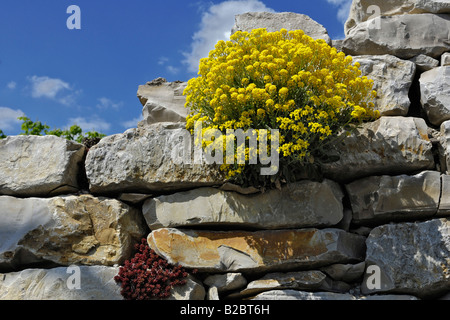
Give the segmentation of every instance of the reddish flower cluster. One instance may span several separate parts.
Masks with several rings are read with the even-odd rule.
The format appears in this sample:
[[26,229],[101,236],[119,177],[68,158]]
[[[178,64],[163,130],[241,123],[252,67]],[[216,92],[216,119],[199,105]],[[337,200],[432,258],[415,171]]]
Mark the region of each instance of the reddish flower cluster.
[[116,282],[121,284],[121,293],[124,298],[128,300],[164,299],[170,296],[170,290],[175,286],[185,284],[188,273],[180,266],[172,266],[166,260],[159,256],[149,247],[145,238],[140,243],[135,245],[137,252],[134,257],[130,260],[125,261],[124,266],[121,267],[118,275],[114,278]]

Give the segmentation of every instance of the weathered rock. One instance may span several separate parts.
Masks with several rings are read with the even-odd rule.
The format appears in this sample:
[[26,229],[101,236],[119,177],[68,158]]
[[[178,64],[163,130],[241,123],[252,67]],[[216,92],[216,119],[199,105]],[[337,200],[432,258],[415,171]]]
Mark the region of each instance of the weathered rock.
[[335,225],[343,219],[343,209],[342,200],[344,196],[340,186],[332,181],[326,180],[321,183],[309,181],[301,181],[284,186],[281,190],[275,189],[262,193],[248,196],[233,192],[222,191],[215,188],[200,188],[185,192],[162,196],[147,200],[143,206],[143,213],[149,227],[153,230],[160,228],[170,228],[192,226],[230,226],[242,228],[276,229],[287,228],[322,227]]
[[323,166],[324,175],[334,181],[349,182],[364,177],[375,175],[387,175],[404,174],[431,169],[435,167],[434,159],[432,151],[432,144],[428,137],[427,126],[423,119],[410,117],[382,117],[376,121],[364,124],[354,133],[348,137],[343,138],[342,142],[336,145],[340,160]]
[[350,30],[343,44],[343,52],[350,55],[377,55],[390,54],[403,59],[409,59],[420,54],[424,54],[434,58],[438,58],[445,52],[450,50],[450,46],[448,30],[450,29],[450,20],[446,14],[425,14],[409,15],[382,16],[376,19],[379,25],[374,24],[374,19],[360,23]]
[[[396,293],[411,294],[423,298],[428,298],[442,295],[450,289],[450,222],[445,219],[435,219],[424,222],[416,223],[404,223],[384,225],[373,229],[367,240],[367,250],[366,265],[375,268],[379,268],[379,272],[374,274],[366,273],[361,289],[363,293]],[[371,285],[376,282],[372,277],[379,276],[379,288]],[[369,289],[368,282],[371,284]]]
[[446,66],[444,67],[439,67],[423,73],[420,78],[421,102],[430,122],[434,125],[439,126],[445,121],[450,119],[450,66]]
[[[261,278],[250,282],[246,288],[238,293],[230,296],[234,298],[238,297],[253,296],[265,291],[276,290],[285,290],[290,289],[295,290],[318,291],[334,291],[333,281],[330,279],[323,273],[319,271],[296,271],[298,272],[278,273],[271,273],[267,274]],[[346,287],[347,290],[350,287]]]
[[232,29],[232,33],[239,31],[244,31],[251,32],[252,29],[265,28],[269,32],[274,32],[279,31],[284,28],[289,31],[294,30],[303,30],[305,34],[315,39],[324,39],[328,44],[332,43],[327,31],[323,26],[312,19],[307,15],[289,12],[276,13],[264,12],[247,12],[249,13],[239,14],[235,16],[235,24]]
[[98,264],[111,266],[120,263],[129,258],[135,242],[145,236],[145,230],[142,225],[142,220],[139,210],[130,207],[114,199],[98,198],[88,195],[80,196],[66,196],[50,198],[32,198],[20,199],[8,196],[0,196],[0,270],[4,271],[27,267],[36,263],[47,262],[63,265],[80,264],[91,265]]
[[29,269],[18,272],[0,274],[0,300],[123,300],[120,291],[120,287],[115,283],[114,276],[118,274],[119,267],[95,266],[72,266],[71,268],[61,267],[50,269]]
[[450,66],[450,52],[447,52],[445,53],[441,56],[441,66]]
[[[13,272],[4,274],[0,274],[0,300],[123,300],[121,293],[121,289],[114,279],[119,271],[119,267],[97,266],[72,266],[68,267],[61,267],[49,269],[28,269],[18,272]],[[186,285],[172,287],[168,300],[203,300],[205,296],[205,291],[200,282],[191,276],[188,276]]]
[[241,288],[247,285],[247,281],[244,276],[240,273],[227,273],[225,274],[218,274],[209,276],[202,282],[206,285],[210,287],[216,287],[219,293],[232,290],[236,290]]
[[312,268],[329,264],[357,262],[362,260],[364,256],[364,244],[365,238],[337,229],[306,229],[259,231],[254,232],[238,231],[199,231],[164,228],[151,232],[148,237],[149,246],[159,255],[163,257],[173,264],[180,264],[185,267],[197,269],[202,272],[235,272],[252,271],[256,272],[265,271],[287,271],[296,268]]
[[0,194],[22,196],[49,196],[77,192],[79,187],[78,182],[79,167],[78,165],[83,159],[85,150],[84,146],[78,143],[54,136],[10,136],[5,139],[0,140]]
[[418,71],[423,72],[428,71],[439,66],[439,60],[430,57],[422,54],[421,54],[409,59],[410,61],[415,63]]
[[444,173],[441,177],[441,196],[439,204],[438,213],[437,211],[436,217],[443,217],[450,216],[450,176],[445,174]]
[[412,176],[407,175],[391,176],[374,176],[358,180],[346,185],[353,212],[353,222],[359,224],[370,224],[393,221],[409,221],[432,217],[437,213],[439,205],[441,192],[441,174],[436,171],[425,171]]
[[140,101],[144,107],[143,110],[143,121],[142,123],[147,125],[160,122],[185,122],[186,118],[189,113],[189,109],[185,107],[186,97],[182,94],[187,85],[187,82],[175,81],[177,82],[167,82],[167,80],[163,78],[159,78],[144,85],[139,86],[137,94]]
[[[345,24],[345,34],[348,34],[351,29],[362,22],[375,18],[378,14],[381,16],[389,16],[407,14],[436,13],[450,13],[450,2],[446,0],[372,0],[353,0],[348,19]],[[374,10],[380,10],[378,12]]]
[[217,287],[211,286],[213,287],[208,288],[206,299],[207,300],[220,300],[219,292]]
[[128,129],[125,133],[111,136],[102,139],[100,143],[90,149],[86,161],[86,171],[90,184],[90,191],[97,194],[118,193],[147,193],[183,190],[196,187],[209,186],[223,183],[225,179],[223,173],[218,169],[217,165],[199,164],[183,162],[184,149],[188,159],[194,159],[194,148],[185,148],[189,144],[194,147],[193,138],[182,124],[159,123],[143,128]]
[[343,281],[349,283],[351,283],[360,279],[361,279],[365,270],[365,262],[361,262],[357,264],[335,264],[321,268],[321,270],[333,279],[337,281]]
[[201,282],[193,276],[189,275],[186,279],[186,284],[180,286],[176,286],[171,289],[171,293],[167,300],[185,300],[189,301],[196,300],[204,300],[206,296],[206,292]]
[[261,293],[254,297],[252,300],[401,300],[417,300],[417,298],[413,296],[407,295],[385,295],[363,296],[356,296],[349,294],[340,293],[324,292],[310,292],[300,291],[290,289],[286,290],[274,290]]
[[410,61],[403,60],[391,55],[365,56],[357,56],[353,57],[353,62],[359,62],[362,75],[374,80],[374,88],[377,92],[376,105],[382,116],[407,116],[411,102],[408,95],[416,72],[416,67],[414,63]]

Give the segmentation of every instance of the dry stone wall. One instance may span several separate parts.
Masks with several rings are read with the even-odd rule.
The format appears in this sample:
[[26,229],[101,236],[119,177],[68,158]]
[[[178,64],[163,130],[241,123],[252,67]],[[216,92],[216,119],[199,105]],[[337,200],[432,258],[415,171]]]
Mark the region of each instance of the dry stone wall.
[[[448,1],[372,1],[354,0],[346,29],[346,39],[331,42],[359,62],[363,73],[374,80],[378,92],[377,106],[383,117],[367,124],[336,146],[341,160],[324,166],[325,181],[302,180],[267,192],[230,185],[213,165],[179,163],[180,156],[194,156],[192,149],[184,148],[183,133],[186,114],[182,92],[186,82],[168,82],[161,77],[138,88],[138,97],[142,104],[144,119],[136,128],[106,138],[89,150],[82,145],[54,137],[8,137],[0,142],[0,299],[122,299],[119,286],[113,280],[121,264],[132,257],[132,246],[145,237],[150,247],[169,262],[198,270],[183,286],[172,289],[170,300],[232,299],[277,300],[395,300],[448,299],[450,292],[450,138],[449,34],[450,8]],[[313,37],[331,41],[324,27],[303,15],[288,13],[247,13],[236,17],[234,31],[265,27],[273,30],[301,28]],[[70,282],[72,269],[82,273],[79,289]],[[366,15],[369,5],[378,5],[381,16]]]

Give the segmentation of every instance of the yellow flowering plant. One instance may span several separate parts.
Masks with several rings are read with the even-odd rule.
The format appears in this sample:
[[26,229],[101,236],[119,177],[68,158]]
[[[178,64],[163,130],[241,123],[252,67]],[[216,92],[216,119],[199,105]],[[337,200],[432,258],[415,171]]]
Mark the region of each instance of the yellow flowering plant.
[[[201,121],[203,125],[202,130],[217,129],[224,133],[229,129],[258,130],[279,129],[279,148],[268,152],[278,152],[280,158],[278,175],[267,177],[260,177],[258,170],[261,165],[249,163],[249,155],[258,151],[247,147],[243,150],[236,147],[236,160],[241,152],[245,154],[246,163],[229,163],[224,161],[220,168],[225,171],[230,179],[243,185],[267,186],[276,182],[295,179],[296,171],[302,172],[309,167],[320,168],[320,163],[338,160],[330,154],[330,147],[343,132],[348,132],[363,122],[374,120],[380,116],[373,103],[377,93],[372,90],[374,82],[361,74],[358,63],[352,64],[352,58],[330,46],[323,39],[315,40],[304,34],[302,30],[290,31],[268,32],[264,29],[256,29],[251,32],[235,32],[228,41],[219,41],[208,57],[200,60],[199,76],[190,80],[185,90],[186,106],[192,111],[187,119],[187,129],[194,133],[195,122]],[[224,137],[219,146],[226,148],[228,138]],[[202,146],[207,147],[214,142],[202,140]]]

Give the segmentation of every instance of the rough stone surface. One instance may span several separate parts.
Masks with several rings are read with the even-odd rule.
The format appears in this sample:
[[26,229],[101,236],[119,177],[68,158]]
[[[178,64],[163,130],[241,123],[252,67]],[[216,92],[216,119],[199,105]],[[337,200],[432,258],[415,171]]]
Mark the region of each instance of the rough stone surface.
[[182,286],[176,286],[171,289],[171,295],[166,300],[182,300],[189,301],[204,300],[206,296],[206,292],[204,287],[200,281],[189,274],[186,280],[186,284]]
[[393,221],[409,221],[417,219],[429,218],[436,214],[439,206],[441,191],[441,174],[436,171],[425,171],[412,176],[407,175],[393,176],[374,176],[358,180],[346,185],[353,212],[353,222],[360,224],[368,223],[369,224]]
[[355,296],[351,294],[338,293],[328,292],[309,292],[289,289],[287,290],[274,290],[261,293],[254,297],[252,300],[401,300],[418,300],[416,297],[408,295],[385,295],[363,296]]
[[432,144],[428,137],[427,126],[423,119],[410,117],[382,117],[376,121],[365,124],[349,137],[345,137],[342,142],[336,145],[340,160],[323,166],[325,176],[335,181],[349,182],[360,178],[375,175],[386,175],[405,174],[430,169],[434,169],[435,165],[432,150]]
[[[120,287],[115,283],[114,276],[118,274],[119,267],[95,266],[81,266],[76,269],[69,269],[66,267],[62,267],[50,269],[29,269],[18,272],[0,274],[0,300],[123,300],[120,291]],[[77,275],[80,276],[78,284],[76,279]]]
[[444,67],[439,67],[423,73],[420,78],[421,102],[430,122],[434,125],[439,126],[445,121],[450,119],[450,66],[446,66]]
[[0,140],[0,194],[22,196],[49,196],[67,193],[77,192],[79,187],[78,184],[79,164],[83,159],[85,150],[84,146],[78,143],[54,136],[10,136],[5,139]]
[[374,18],[377,13],[370,6],[376,6],[381,16],[389,16],[406,14],[439,13],[450,13],[450,0],[353,0],[348,19],[345,24],[345,33],[348,34],[350,30],[360,23]]
[[440,129],[438,140],[439,154],[440,159],[439,160],[441,168],[441,171],[445,172],[449,175],[450,171],[450,120],[446,121],[445,121],[441,124]]
[[236,15],[235,24],[232,29],[232,33],[239,31],[244,31],[251,32],[252,29],[265,28],[269,32],[274,32],[279,31],[283,28],[289,31],[298,29],[303,30],[306,34],[314,39],[324,39],[328,44],[332,43],[327,31],[323,26],[312,19],[307,15],[289,12],[278,13],[262,12],[250,12]]
[[20,199],[8,196],[0,196],[0,270],[12,270],[27,267],[37,263],[50,262],[63,265],[79,264],[92,265],[97,264],[110,266],[121,263],[130,257],[135,242],[145,235],[145,230],[142,225],[142,219],[139,211],[114,199],[98,198],[88,195],[80,196],[66,196],[50,198],[32,198]]
[[186,97],[182,94],[187,85],[187,82],[175,81],[177,82],[167,82],[167,79],[159,78],[144,85],[139,86],[137,94],[140,101],[144,107],[143,110],[143,124],[147,124],[147,125],[160,122],[184,122],[189,113],[189,109],[185,107]]
[[253,296],[265,291],[276,290],[284,290],[291,289],[296,290],[319,291],[326,291],[324,290],[334,291],[334,285],[332,280],[328,278],[325,274],[319,271],[296,271],[298,272],[278,273],[269,273],[262,277],[249,283],[245,289],[239,292],[239,296],[243,297],[246,296]]
[[240,273],[228,273],[224,274],[218,274],[209,276],[202,282],[209,287],[216,287],[219,293],[232,290],[236,290],[241,288],[247,285],[247,281],[245,277]]
[[419,72],[423,72],[428,71],[439,66],[439,60],[435,59],[423,54],[421,54],[409,59],[410,61],[415,63]]
[[339,229],[305,229],[258,231],[254,232],[240,231],[200,231],[163,228],[150,233],[148,237],[148,243],[155,252],[173,264],[180,264],[185,267],[197,269],[206,272],[281,271],[297,268],[306,267],[311,268],[328,264],[358,262],[364,258],[364,244],[365,238]]
[[360,279],[361,279],[365,270],[365,262],[361,262],[357,264],[335,264],[320,269],[333,279],[337,281],[343,281],[349,283],[351,283]]
[[450,66],[450,52],[447,52],[445,53],[441,56],[441,66]]
[[221,191],[215,188],[200,188],[185,192],[149,199],[143,204],[143,213],[149,227],[153,230],[165,227],[208,226],[229,226],[245,228],[273,229],[290,228],[299,228],[315,226],[334,226],[343,219],[343,209],[342,200],[344,196],[340,186],[336,183],[326,179],[323,183],[308,181],[301,181],[287,185],[280,190],[276,189],[263,193],[247,196],[234,192]]
[[450,287],[450,222],[445,219],[436,219],[418,223],[410,223],[388,224],[373,229],[367,240],[367,249],[366,266],[376,265],[379,269],[380,279],[380,289],[374,288],[368,288],[367,283],[370,275],[366,273],[361,289],[363,293],[398,293],[409,294],[424,298],[428,298],[442,295],[449,291]]
[[416,72],[416,67],[414,63],[410,61],[403,60],[391,55],[367,56],[357,56],[353,57],[353,62],[359,62],[361,73],[374,81],[374,88],[377,92],[376,105],[382,116],[407,116],[411,103],[408,95]]
[[445,217],[450,215],[450,176],[445,174],[444,173],[441,177],[441,197],[440,199],[438,211],[436,216],[439,217]]
[[123,133],[107,137],[89,151],[86,161],[86,171],[90,184],[90,191],[97,194],[118,193],[148,193],[168,191],[178,191],[196,187],[209,186],[223,183],[225,179],[223,175],[218,169],[216,165],[200,164],[194,164],[194,147],[185,154],[192,155],[190,165],[182,161],[185,148],[190,141],[193,147],[193,138],[182,124],[159,123],[143,128],[130,129]]
[[375,25],[373,20],[362,22],[349,31],[343,43],[343,52],[352,55],[375,55],[390,54],[403,59],[408,59],[421,54],[427,55],[433,58],[438,58],[445,52],[450,50],[450,46],[448,30],[450,29],[450,22],[449,15],[445,14],[424,14],[415,15],[407,15],[383,16],[378,19],[379,27]]

